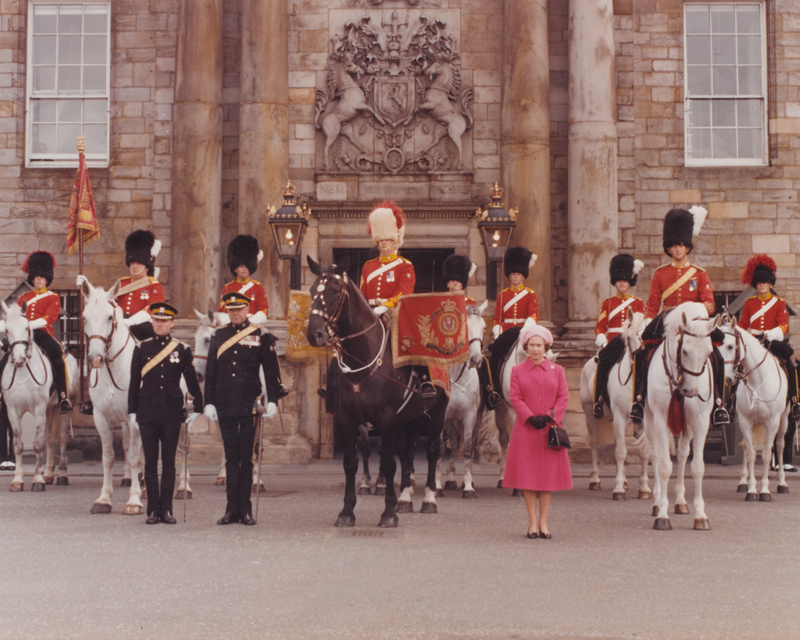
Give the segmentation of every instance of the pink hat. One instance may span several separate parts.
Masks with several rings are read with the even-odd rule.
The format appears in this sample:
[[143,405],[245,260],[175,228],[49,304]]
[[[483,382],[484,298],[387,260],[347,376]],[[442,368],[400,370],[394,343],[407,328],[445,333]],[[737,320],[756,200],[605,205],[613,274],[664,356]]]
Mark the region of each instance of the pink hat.
[[541,325],[535,325],[535,326],[522,330],[520,334],[520,341],[523,346],[526,346],[531,337],[537,336],[542,338],[548,348],[552,346],[553,341],[553,337],[550,331],[545,327]]

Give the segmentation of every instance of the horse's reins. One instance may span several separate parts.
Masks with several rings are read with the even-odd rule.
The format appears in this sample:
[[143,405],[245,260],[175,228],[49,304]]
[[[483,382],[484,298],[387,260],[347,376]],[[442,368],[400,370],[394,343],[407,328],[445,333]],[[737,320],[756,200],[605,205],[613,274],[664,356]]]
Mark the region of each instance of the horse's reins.
[[[734,372],[737,380],[733,387],[737,385],[739,381],[743,382],[745,386],[754,398],[767,402],[775,400],[780,392],[780,388],[772,399],[766,400],[759,398],[758,393],[759,389],[766,384],[766,380],[758,389],[754,389],[749,383],[748,378],[755,371],[765,362],[770,351],[765,348],[765,353],[762,359],[746,373],[744,370],[744,360],[747,354],[747,348],[739,332],[734,329],[732,331],[735,340],[734,361],[725,361],[725,364],[732,364],[734,368]],[[776,367],[780,368],[778,364],[776,358]]]
[[[105,344],[105,360],[111,382],[117,390],[124,391],[115,381],[112,370],[110,366],[125,350],[131,338],[131,334],[129,331],[125,342],[120,350],[112,358],[110,355],[111,343],[118,326],[116,311],[113,315],[112,328],[108,337],[96,334],[89,335],[87,338],[87,347],[93,339],[99,340]],[[90,381],[90,388],[95,388],[99,381],[99,370],[95,378],[94,384]],[[119,307],[113,302],[109,302],[114,309]]]
[[[678,373],[676,378],[673,376],[669,366],[669,358],[667,344],[663,344],[662,354],[663,366],[672,387],[678,389],[683,381],[684,374],[696,377],[703,375],[707,368],[708,362],[708,358],[704,362],[702,368],[698,373],[685,368],[682,361],[682,353],[683,339],[685,335],[701,339],[710,338],[710,333],[706,335],[700,335],[692,333],[682,326],[677,330],[679,334],[675,360]],[[698,395],[701,401],[706,401],[702,397]],[[712,389],[711,393],[713,393],[713,384]]]
[[[28,323],[28,340],[18,340],[10,344],[8,349],[9,357],[11,352],[16,345],[24,345],[25,349],[25,360],[26,368],[32,380],[39,386],[44,386],[47,382],[47,369],[44,365],[44,361],[41,349],[39,349],[39,356],[43,366],[44,374],[44,379],[40,383],[36,378],[30,366],[30,361],[32,353],[33,333]],[[15,365],[12,372],[12,377],[8,387],[3,390],[11,389],[15,381],[17,370]],[[2,381],[0,381],[0,387],[2,387]]]

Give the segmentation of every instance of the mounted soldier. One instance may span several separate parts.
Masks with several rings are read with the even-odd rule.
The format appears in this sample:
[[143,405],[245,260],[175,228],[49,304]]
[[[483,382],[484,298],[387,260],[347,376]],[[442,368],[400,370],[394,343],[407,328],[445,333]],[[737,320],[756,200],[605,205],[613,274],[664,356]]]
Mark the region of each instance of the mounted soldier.
[[504,258],[504,273],[512,285],[503,290],[497,298],[492,332],[495,339],[503,332],[512,327],[520,329],[529,317],[539,322],[539,304],[537,295],[533,289],[524,286],[524,280],[528,277],[530,268],[534,265],[538,257],[525,247],[510,247],[506,252]]
[[229,244],[227,252],[227,259],[229,268],[235,279],[225,285],[222,290],[220,299],[219,312],[225,312],[224,298],[228,293],[237,292],[249,298],[248,319],[254,324],[265,324],[267,319],[269,305],[265,287],[259,282],[251,278],[263,256],[263,252],[259,248],[257,239],[249,235],[237,235]]
[[157,279],[155,264],[155,259],[161,248],[161,243],[150,230],[134,230],[125,239],[125,263],[129,270],[129,276],[120,278],[116,301],[121,308],[132,335],[140,341],[154,336],[149,309],[150,305],[157,302],[165,302],[164,289]]
[[608,373],[624,353],[625,345],[621,337],[623,326],[628,310],[634,313],[644,313],[645,309],[643,300],[630,294],[630,289],[637,285],[638,275],[644,264],[629,254],[618,254],[611,259],[609,269],[610,283],[618,291],[616,295],[607,299],[603,302],[596,326],[596,345],[600,348],[595,380],[593,416],[601,419],[604,414],[604,403],[608,402],[607,391],[607,383]]

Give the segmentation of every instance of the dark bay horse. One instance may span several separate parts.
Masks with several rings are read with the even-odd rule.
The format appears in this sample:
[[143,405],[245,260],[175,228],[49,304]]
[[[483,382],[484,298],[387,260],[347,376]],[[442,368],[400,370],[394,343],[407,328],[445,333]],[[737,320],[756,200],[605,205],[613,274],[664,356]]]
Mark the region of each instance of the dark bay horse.
[[[385,508],[378,527],[398,527],[398,500],[394,485],[396,467],[395,454],[399,457],[401,465],[401,495],[411,497],[411,470],[417,437],[424,428],[428,430],[426,453],[428,469],[422,513],[435,513],[435,471],[440,452],[440,436],[447,404],[447,395],[438,387],[435,399],[425,402],[412,383],[412,367],[393,368],[389,331],[371,309],[358,288],[346,274],[347,264],[322,267],[309,257],[308,262],[311,272],[318,276],[311,289],[312,305],[306,336],[311,346],[323,346],[331,340],[337,355],[332,364],[338,368],[337,383],[333,384],[329,375],[328,394],[335,394],[334,427],[341,436],[344,450],[343,465],[346,477],[344,507],[337,517],[336,526],[355,526],[356,482],[358,463],[356,441],[361,423],[369,422],[374,425],[381,437],[380,470],[386,479]],[[409,499],[405,511],[412,511]]]

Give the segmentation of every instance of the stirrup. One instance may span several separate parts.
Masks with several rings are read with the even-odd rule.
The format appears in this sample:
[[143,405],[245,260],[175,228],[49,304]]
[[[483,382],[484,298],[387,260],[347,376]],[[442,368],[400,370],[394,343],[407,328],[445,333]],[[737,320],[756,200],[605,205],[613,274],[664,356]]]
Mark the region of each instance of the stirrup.
[[436,396],[436,387],[432,382],[428,381],[423,381],[420,386],[420,393],[423,398],[427,399],[432,398]]
[[796,420],[800,419],[800,404],[796,401],[792,401],[790,413],[792,419]]
[[636,424],[641,424],[643,417],[643,407],[642,403],[638,401],[632,404],[629,416],[632,421]]
[[91,400],[85,400],[80,406],[79,410],[80,414],[85,415],[93,415],[93,404]]
[[70,413],[72,410],[72,406],[67,398],[63,398],[60,402],[59,409],[60,413],[63,414]]
[[715,409],[713,413],[712,423],[716,426],[724,426],[730,424],[730,416],[728,412],[725,408],[720,406]]
[[597,419],[603,418],[604,414],[604,407],[603,402],[599,401],[594,404],[593,411],[593,416]]

